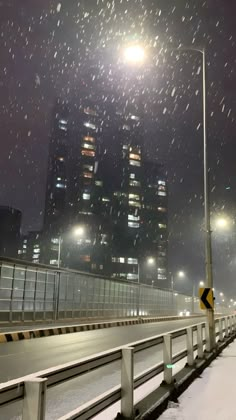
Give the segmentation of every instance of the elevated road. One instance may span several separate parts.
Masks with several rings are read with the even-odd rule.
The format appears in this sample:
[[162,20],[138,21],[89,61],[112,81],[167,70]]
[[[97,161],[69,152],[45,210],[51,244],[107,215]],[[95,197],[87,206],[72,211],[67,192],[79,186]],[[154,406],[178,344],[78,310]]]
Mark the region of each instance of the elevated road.
[[160,322],[123,327],[116,327],[99,330],[82,332],[22,341],[5,343],[0,345],[0,369],[1,373],[0,378],[1,383],[27,375],[41,370],[68,362],[116,347],[132,342],[156,335],[166,333],[171,330],[178,329],[201,322],[206,318],[201,317],[199,318],[184,318],[181,320]]

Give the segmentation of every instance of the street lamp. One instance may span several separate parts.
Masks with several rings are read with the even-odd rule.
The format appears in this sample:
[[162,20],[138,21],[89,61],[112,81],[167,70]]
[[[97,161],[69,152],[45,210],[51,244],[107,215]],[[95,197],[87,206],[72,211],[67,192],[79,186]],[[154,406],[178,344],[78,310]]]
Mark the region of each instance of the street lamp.
[[[210,217],[210,211],[209,188],[208,159],[207,129],[206,118],[206,53],[205,48],[201,47],[187,46],[188,47],[168,48],[167,46],[167,50],[179,52],[196,52],[201,54],[202,58],[202,73],[203,107],[202,111],[203,123],[203,150],[204,172],[204,208],[205,230],[205,254],[206,276],[207,287],[213,289],[212,256],[211,228]],[[144,49],[136,44],[132,47],[130,46],[126,49],[125,56],[128,61],[132,63],[142,63],[145,58],[145,53]],[[207,309],[207,314],[209,329],[210,350],[215,347],[214,310],[212,307],[211,309]]]
[[141,64],[144,62],[145,58],[145,51],[143,47],[137,44],[133,45],[131,45],[125,48],[124,51],[124,57],[125,61],[134,64]]
[[[58,254],[57,263],[57,267],[60,268],[61,258],[61,253],[63,241],[62,235],[61,234],[58,238]],[[83,237],[85,230],[83,226],[77,226],[73,228],[72,231],[73,236],[78,237]]]
[[200,287],[204,287],[205,284],[204,281],[200,281],[199,284]]

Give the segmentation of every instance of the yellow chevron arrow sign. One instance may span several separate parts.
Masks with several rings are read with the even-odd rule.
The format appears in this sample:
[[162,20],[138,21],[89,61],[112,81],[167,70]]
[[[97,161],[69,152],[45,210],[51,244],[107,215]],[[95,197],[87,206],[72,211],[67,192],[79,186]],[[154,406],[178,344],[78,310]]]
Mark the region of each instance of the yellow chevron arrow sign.
[[214,305],[213,290],[210,288],[199,288],[200,306],[200,307],[202,310],[209,309],[214,309]]

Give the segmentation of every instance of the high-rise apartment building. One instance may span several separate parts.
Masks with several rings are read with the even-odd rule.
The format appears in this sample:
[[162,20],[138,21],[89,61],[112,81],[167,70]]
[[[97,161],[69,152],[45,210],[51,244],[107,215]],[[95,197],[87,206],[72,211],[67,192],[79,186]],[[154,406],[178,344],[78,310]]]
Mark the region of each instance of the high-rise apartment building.
[[89,84],[84,87],[76,107],[72,108],[58,101],[54,110],[52,131],[50,144],[44,226],[42,234],[37,239],[37,249],[40,248],[40,261],[47,264],[58,265],[132,281],[165,286],[167,279],[167,186],[162,167],[158,163],[148,161],[146,157],[144,133],[141,114],[139,108],[126,102],[121,107],[121,102],[110,101],[101,101],[95,94],[95,90]]

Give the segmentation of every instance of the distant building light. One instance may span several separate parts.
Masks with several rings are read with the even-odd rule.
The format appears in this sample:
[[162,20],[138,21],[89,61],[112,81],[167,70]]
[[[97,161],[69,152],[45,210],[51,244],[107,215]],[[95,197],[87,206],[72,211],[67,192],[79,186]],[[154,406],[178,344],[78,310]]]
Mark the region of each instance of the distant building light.
[[130,159],[129,162],[129,163],[131,166],[135,166],[140,167],[141,166],[141,162],[139,161]]
[[159,223],[158,226],[160,229],[166,229],[167,227],[167,225],[162,223]]
[[105,202],[109,202],[110,200],[110,199],[106,197],[102,197],[102,201]]
[[127,279],[130,280],[138,280],[138,274],[134,273],[128,273],[127,275]]
[[56,187],[60,189],[65,189],[66,187],[66,185],[62,183],[56,183]]
[[128,227],[133,228],[139,228],[140,226],[140,224],[136,222],[128,222]]
[[132,214],[128,214],[128,220],[133,221],[139,221],[140,220],[140,216],[136,216]]
[[160,191],[158,191],[158,196],[166,196],[167,195],[166,192]]
[[102,187],[103,186],[103,182],[99,180],[96,180],[95,183],[96,186],[101,186]]
[[130,179],[135,179],[135,174],[134,173],[130,173]]
[[83,196],[83,200],[90,200],[90,194],[86,193],[83,193],[82,198]]
[[128,258],[127,261],[128,264],[132,264],[137,265],[138,263],[138,259],[134,258]]
[[50,261],[50,265],[57,265],[58,264],[58,260],[52,259]]
[[86,128],[89,128],[93,130],[96,130],[97,126],[96,128],[96,125],[90,122],[85,122],[84,125]]
[[161,185],[166,186],[166,182],[162,180],[158,180],[158,184]]
[[68,123],[68,121],[64,119],[60,119],[59,122],[59,123],[63,125],[67,125]]
[[139,117],[134,115],[130,115],[132,116],[130,117],[132,120],[139,121]]

